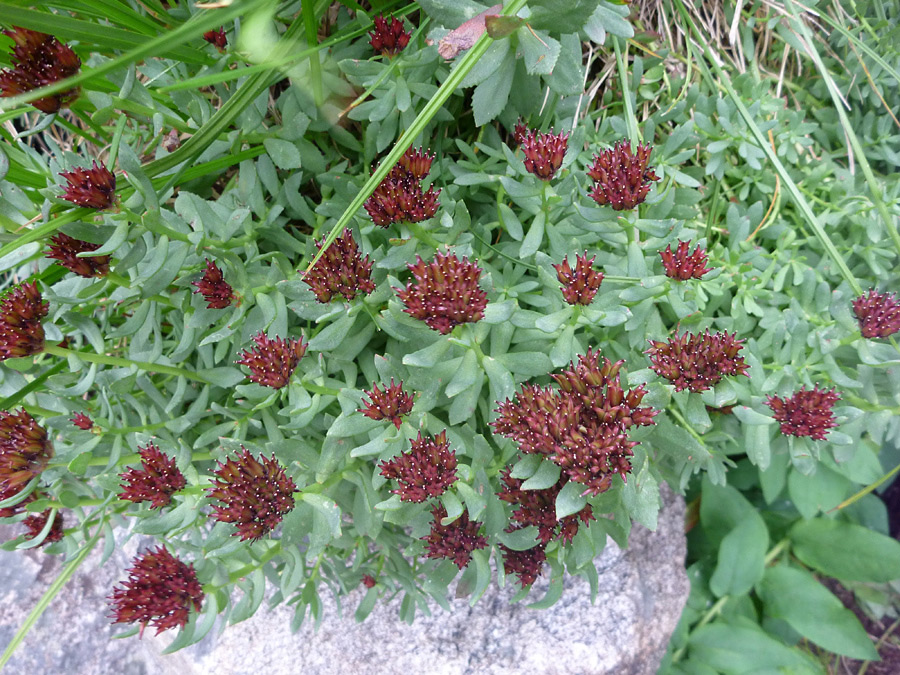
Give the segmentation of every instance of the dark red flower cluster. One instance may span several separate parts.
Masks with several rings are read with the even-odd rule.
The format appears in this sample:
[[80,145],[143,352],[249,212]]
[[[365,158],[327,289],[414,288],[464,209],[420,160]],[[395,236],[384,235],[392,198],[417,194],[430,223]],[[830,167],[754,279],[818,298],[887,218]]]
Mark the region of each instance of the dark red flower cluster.
[[[11,97],[55,83],[77,74],[81,64],[80,59],[69,46],[60,43],[54,36],[15,26],[12,30],[2,32],[12,38],[15,44],[11,60],[13,68],[0,71],[0,97]],[[32,106],[45,113],[55,113],[62,107],[69,104],[78,97],[80,90],[77,87],[32,101]]]
[[420,503],[429,498],[439,496],[457,480],[457,459],[454,451],[450,449],[446,436],[446,431],[442,431],[432,439],[425,437],[419,432],[417,439],[411,441],[411,452],[403,453],[380,465],[381,475],[389,479],[396,479],[400,489],[390,491],[399,495],[402,501]]
[[514,399],[505,401],[497,409],[499,416],[492,424],[495,433],[513,439],[523,453],[546,455],[562,468],[564,476],[585,486],[584,494],[600,494],[612,486],[612,475],[619,474],[623,479],[631,468],[630,459],[635,442],[628,440],[627,433],[632,426],[652,425],[657,411],[640,404],[646,392],[643,386],[625,391],[620,384],[619,372],[623,362],[612,363],[607,359],[600,365],[599,352],[590,351],[578,357],[578,365],[571,363],[569,369],[552,376],[560,388],[556,390],[526,383]]
[[483,318],[488,294],[477,286],[482,270],[474,263],[469,262],[465,256],[461,261],[453,254],[444,254],[437,252],[432,262],[427,264],[418,256],[415,264],[408,264],[408,268],[412,273],[415,281],[408,283],[405,290],[394,289],[406,306],[404,312],[417,319],[424,321],[430,328],[446,335],[456,326],[464,323],[475,322]]
[[215,46],[219,52],[224,52],[227,45],[227,36],[224,27],[219,28],[221,29],[208,31],[203,34],[203,39]]
[[44,348],[44,330],[41,319],[49,313],[49,304],[44,302],[36,284],[26,282],[14,288],[0,300],[0,361],[28,356],[40,353]]
[[553,266],[557,273],[557,277],[562,286],[562,294],[567,303],[574,305],[589,305],[595,297],[604,277],[603,273],[593,269],[592,264],[597,256],[587,259],[587,252],[582,256],[576,255],[576,265],[574,271],[566,258],[562,263]]
[[0,495],[2,499],[11,497],[33,478],[42,472],[53,456],[53,448],[45,429],[39,425],[31,415],[23,410],[18,412],[0,411]]
[[610,205],[615,211],[629,210],[644,202],[649,191],[651,183],[659,180],[652,167],[648,166],[652,148],[649,144],[638,145],[636,153],[632,153],[630,141],[625,140],[616,143],[612,149],[608,149],[595,156],[593,164],[587,173],[594,183],[590,196],[600,205]]
[[551,181],[561,166],[567,149],[568,134],[564,133],[557,134],[549,133],[544,133],[528,128],[520,122],[515,126],[514,135],[517,141],[522,147],[525,157],[525,169],[543,181]]
[[52,243],[47,257],[59,261],[59,264],[76,274],[85,278],[102,277],[109,273],[110,255],[79,257],[78,254],[96,251],[100,245],[76,239],[63,233],[58,233],[50,239]]
[[665,342],[649,340],[652,346],[647,352],[652,363],[651,369],[672,383],[677,391],[688,389],[694,392],[701,392],[712,388],[726,375],[745,375],[749,366],[739,354],[744,341],[735,339],[735,334],[719,333],[711,335],[708,330],[702,334],[686,333],[680,336],[676,335]]
[[377,583],[375,578],[367,574],[362,577],[362,582],[365,587],[369,589],[373,588]]
[[83,413],[78,412],[80,413],[76,413],[70,421],[77,427],[83,430],[90,430],[93,428],[94,424],[90,417]]
[[426,193],[422,192],[421,181],[429,172],[433,161],[433,156],[419,149],[415,150],[409,148],[365,203],[364,207],[376,225],[386,228],[392,223],[408,222],[415,223],[426,220],[434,216],[439,205],[438,198],[440,191],[430,187]]
[[294,508],[295,502],[293,494],[297,488],[275,457],[256,459],[244,448],[236,459],[230,459],[219,465],[215,475],[217,479],[209,490],[209,497],[222,503],[213,507],[213,517],[220,522],[233,523],[238,527],[233,536],[240,536],[241,540],[256,540],[268,533],[281,522],[282,518]]
[[880,293],[873,288],[853,301],[853,309],[859,323],[862,336],[866,338],[884,338],[900,331],[900,303],[894,293]]
[[252,371],[248,377],[251,381],[262,385],[278,389],[287,385],[293,372],[306,352],[307,346],[302,336],[298,339],[269,338],[261,331],[253,337],[256,347],[243,351],[241,357],[235,363],[246,366]]
[[[348,301],[353,300],[358,293],[365,295],[375,291],[375,285],[371,278],[372,263],[368,256],[362,256],[350,230],[346,229],[326,250],[310,271],[303,275],[303,282],[309,285],[320,303],[329,303],[336,295],[341,295]],[[319,251],[325,239],[315,243]]]
[[206,302],[209,309],[224,309],[231,305],[235,297],[232,286],[225,281],[222,270],[214,263],[206,259],[206,267],[203,275],[200,280],[191,283],[196,287],[194,294],[201,294]]
[[380,14],[374,18],[374,29],[370,34],[370,44],[375,51],[380,53],[384,56],[392,57],[400,52],[408,45],[411,34],[404,30],[403,22],[392,16],[388,21]]
[[509,548],[501,543],[500,548],[502,554],[505,575],[515,574],[521,587],[525,588],[533,583],[541,573],[546,560],[545,545],[541,544],[526,550],[518,551]]
[[567,516],[560,520],[556,519],[556,500],[560,491],[568,481],[565,476],[561,476],[558,482],[549,488],[524,490],[520,488],[524,481],[511,476],[510,468],[506,468],[501,473],[503,488],[498,494],[500,499],[517,507],[512,514],[511,521],[516,525],[511,525],[506,531],[511,531],[532,525],[538,528],[540,541],[545,545],[555,538],[565,544],[569,544],[577,533],[580,521],[586,524],[594,518],[591,506],[587,505],[578,513]]
[[409,414],[412,410],[414,403],[414,398],[403,390],[401,382],[395,385],[392,377],[390,385],[383,390],[379,389],[377,384],[373,382],[373,389],[364,393],[369,397],[369,401],[362,400],[364,408],[357,410],[365,416],[373,420],[389,419],[399,429],[402,423],[401,417]]
[[833,390],[819,390],[817,385],[811,390],[807,390],[805,386],[791,396],[784,399],[777,396],[769,396],[766,405],[772,409],[774,418],[779,422],[782,434],[799,437],[808,436],[815,440],[825,440],[829,430],[838,425],[831,409],[841,397]]
[[135,558],[133,566],[128,570],[128,579],[115,589],[110,597],[114,623],[141,623],[141,635],[148,624],[157,628],[157,634],[169,628],[182,627],[187,624],[190,610],[200,611],[204,593],[192,565],[184,563],[160,546]]
[[115,201],[116,178],[114,174],[105,167],[94,161],[91,169],[79,168],[58,174],[68,182],[61,199],[69,201],[81,207],[90,208],[101,210],[111,207]]
[[427,557],[435,559],[444,558],[452,560],[460,570],[467,566],[474,550],[486,548],[487,544],[487,537],[478,534],[482,524],[470,520],[466,510],[455,520],[446,526],[441,524],[442,519],[447,518],[447,513],[442,504],[436,504],[432,510],[433,519],[430,534],[422,538],[426,542]]
[[[34,539],[40,535],[47,523],[53,511],[52,509],[47,509],[39,514],[33,514],[26,517],[22,524],[26,527],[25,540],[30,540]],[[42,546],[60,541],[64,535],[64,527],[63,516],[61,512],[56,511],[49,532],[41,544]]]
[[695,247],[694,251],[689,253],[690,241],[679,241],[676,249],[673,253],[669,244],[665,250],[660,252],[663,266],[667,277],[682,281],[692,279],[699,279],[711,270],[705,266],[708,260],[707,251],[699,246]]
[[132,468],[120,475],[123,490],[120,496],[122,499],[138,503],[147,501],[151,502],[151,508],[161,508],[170,504],[172,495],[186,486],[186,479],[176,466],[175,460],[162,452],[154,443],[150,442],[145,446],[138,448],[141,459],[141,469]]

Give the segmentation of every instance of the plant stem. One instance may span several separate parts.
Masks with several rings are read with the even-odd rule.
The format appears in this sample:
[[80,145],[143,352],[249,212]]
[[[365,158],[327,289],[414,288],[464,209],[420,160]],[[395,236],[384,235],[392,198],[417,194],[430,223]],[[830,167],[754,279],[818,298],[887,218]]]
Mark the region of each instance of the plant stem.
[[206,384],[212,384],[211,382],[197,373],[176,367],[140,361],[94,353],[77,351],[55,345],[45,345],[44,352],[65,358],[74,357],[87,362],[120,367],[129,367],[133,366],[146,371],[176,376],[182,376],[192,380]]

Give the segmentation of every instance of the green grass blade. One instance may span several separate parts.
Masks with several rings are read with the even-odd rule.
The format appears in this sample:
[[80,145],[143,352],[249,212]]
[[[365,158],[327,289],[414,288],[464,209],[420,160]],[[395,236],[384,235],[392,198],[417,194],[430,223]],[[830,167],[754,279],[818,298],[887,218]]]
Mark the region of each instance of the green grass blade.
[[900,256],[900,233],[898,233],[895,221],[891,216],[884,202],[881,189],[850,121],[847,116],[840,94],[828,68],[823,63],[807,26],[797,15],[791,0],[785,0],[785,6],[789,13],[789,20],[794,31],[801,35],[804,41],[808,54],[813,61],[831,96],[834,107],[840,119],[843,130],[848,139],[868,185],[872,200],[882,219],[897,252]]
[[764,134],[758,127],[749,111],[733,87],[730,78],[712,54],[708,42],[692,20],[683,4],[683,0],[676,0],[676,6],[683,19],[688,25],[695,38],[702,48],[707,59],[716,73],[720,82],[735,105],[757,142],[779,175],[784,185],[793,198],[795,204],[805,218],[828,255],[832,259],[839,271],[856,295],[862,295],[862,288],[820,223],[798,187],[769,144]]
[[0,658],[0,671],[4,668],[11,658],[30,630],[49,606],[52,601],[74,574],[94,547],[99,539],[101,528],[98,527],[96,532],[85,544],[73,559],[66,564],[59,576],[55,579],[27,617],[9,643]]
[[[252,12],[272,2],[272,0],[247,0],[243,2],[236,2],[228,7],[198,14],[174,30],[168,31],[93,69],[82,69],[81,73],[56,83],[15,96],[0,100],[0,109],[5,110],[66,90],[94,79],[99,79],[131,63],[139,61],[149,56],[155,56],[175,48],[179,45],[201,36],[205,32],[241,15]],[[0,12],[5,11],[1,8],[10,6],[0,6]],[[134,46],[134,41],[128,46]],[[95,30],[100,27],[94,26]]]
[[[127,50],[151,41],[143,34],[56,14],[18,7],[5,3],[0,3],[0,15],[10,24],[49,33],[63,41],[77,40],[79,43],[93,45],[105,50]],[[188,63],[210,64],[214,62],[211,56],[199,50],[174,42],[162,49],[155,51],[154,55],[176,58]]]
[[[413,141],[424,129],[445,102],[487,50],[493,39],[485,32],[457,64],[448,77],[412,123],[397,141],[392,149],[375,170],[338,220],[305,271],[310,270],[352,219]],[[500,14],[507,16],[515,14],[525,5],[525,0],[512,0]]]

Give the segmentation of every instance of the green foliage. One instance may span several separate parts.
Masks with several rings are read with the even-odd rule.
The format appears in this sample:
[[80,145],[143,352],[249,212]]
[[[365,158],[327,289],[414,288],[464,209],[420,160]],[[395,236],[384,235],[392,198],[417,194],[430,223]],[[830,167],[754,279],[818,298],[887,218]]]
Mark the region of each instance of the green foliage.
[[[597,495],[571,479],[554,495],[557,520],[594,510],[570,543],[547,543],[547,593],[526,600],[533,609],[550,607],[563,595],[565,573],[596,579],[593,561],[610,538],[624,547],[633,524],[656,528],[662,481],[685,494],[698,523],[689,533],[691,596],[662,673],[822,672],[812,648],[862,660],[877,656],[861,625],[821,580],[836,578],[872,613],[896,617],[900,545],[888,536],[885,506],[870,492],[900,460],[900,357],[895,339],[863,339],[850,304],[862,290],[897,288],[897,126],[884,111],[898,110],[894,17],[863,1],[851,26],[845,15],[820,13],[835,30],[807,55],[797,7],[787,20],[769,6],[724,10],[740,47],[724,49],[685,2],[656,3],[656,19],[696,42],[667,43],[641,13],[611,2],[516,0],[452,62],[437,53],[440,40],[489,4],[430,0],[393,10],[411,35],[408,47],[391,57],[375,55],[368,42],[373,17],[339,6],[255,1],[208,12],[182,2],[159,18],[162,6],[103,3],[109,13],[62,1],[49,10],[0,5],[3,21],[53,28],[82,58],[81,98],[55,116],[40,117],[25,105],[39,93],[0,99],[0,266],[5,286],[34,281],[49,304],[44,352],[0,364],[3,409],[25,408],[52,436],[55,454],[44,472],[0,507],[16,508],[33,489],[39,497],[25,508],[65,518],[66,538],[45,548],[78,563],[101,537],[108,556],[121,526],[155,538],[194,564],[207,598],[169,649],[200,641],[219,617],[233,623],[250,617],[266,597],[295,606],[294,626],[321,619],[321,593],[348,591],[373,578],[354,615],[362,621],[382,598],[403,593],[401,616],[410,622],[428,599],[445,606],[452,592],[476,602],[496,574],[506,585],[501,545],[518,552],[537,545],[538,527],[509,528],[513,506],[499,499],[505,467],[525,491],[551,490],[568,475],[552,457],[524,453],[492,428],[498,407],[528,382],[543,386],[591,347],[621,366],[622,387],[646,389],[642,404],[658,411],[652,425],[631,427],[631,470]],[[256,457],[275,457],[296,485],[295,505],[274,532],[252,543],[233,537],[234,527],[210,519],[212,471],[244,447]],[[483,318],[441,334],[410,315],[396,293],[412,279],[407,265],[441,251],[477,262],[488,301]],[[703,331],[736,334],[749,370],[702,391],[678,391],[649,367],[648,342]],[[377,227],[362,206],[408,147],[429,149],[436,156],[422,187],[440,189],[438,212],[424,221]],[[590,199],[593,156],[624,138],[649,143],[658,180],[637,210],[615,211]],[[459,477],[445,493],[424,502],[402,501],[380,465],[445,430]],[[373,292],[321,304],[303,277],[347,227],[372,266]],[[138,464],[137,448],[152,441],[174,460],[188,483],[161,511],[120,499],[120,473]],[[825,440],[785,435],[769,403],[818,384],[841,395]],[[286,386],[276,390],[251,381],[237,361],[259,331],[309,345]],[[96,160],[116,171],[118,204],[107,211],[78,208],[63,200],[60,174]],[[465,568],[424,555],[437,503],[446,510],[443,527],[468,516],[487,540]],[[528,171],[512,129],[519,118],[535,129],[570,134],[560,171],[546,183]],[[92,255],[110,255],[111,274],[98,279],[75,276],[45,256],[56,231],[100,246]],[[567,304],[554,266],[585,252],[606,277],[589,305]],[[374,383],[385,388],[393,379],[414,395],[412,411],[394,423],[361,415]],[[707,251],[709,274],[680,282],[666,275],[659,254],[685,240]],[[194,289],[209,259],[218,265],[237,299],[225,309],[212,309]],[[200,36],[224,24],[230,46],[221,54]],[[88,432],[68,420],[85,411],[97,425]],[[36,538],[6,547],[38,546],[50,531],[50,522]],[[833,92],[847,96],[849,110],[839,113]]]

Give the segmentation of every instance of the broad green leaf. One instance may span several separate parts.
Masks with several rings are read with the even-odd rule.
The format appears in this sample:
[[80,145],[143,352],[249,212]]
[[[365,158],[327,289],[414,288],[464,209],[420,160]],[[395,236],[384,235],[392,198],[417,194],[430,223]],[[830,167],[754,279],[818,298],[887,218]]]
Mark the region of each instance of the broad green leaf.
[[528,23],[536,30],[547,30],[554,33],[574,33],[580,31],[585,25],[597,7],[597,0],[530,0],[529,5],[532,13]]
[[[756,623],[747,620],[734,623],[719,621],[702,626],[691,634],[689,640],[689,647],[692,657],[726,675],[740,675],[750,673],[777,672],[795,672],[787,669],[815,666],[813,661],[799,650],[789,647],[764,632]],[[811,672],[822,672],[819,668]]]
[[526,490],[531,490],[546,489],[555,485],[559,479],[561,470],[559,466],[552,461],[546,460],[541,463],[536,473],[529,478],[522,484],[521,489]]
[[859,525],[823,518],[798,522],[790,531],[793,552],[803,563],[824,574],[846,581],[875,582],[886,582],[900,579],[900,542]]
[[829,651],[856,659],[867,660],[879,659],[878,654],[866,632],[854,614],[808,572],[782,565],[778,565],[767,570],[759,589],[766,614],[784,620],[796,631],[819,646]]
[[765,567],[764,561],[769,542],[768,530],[761,516],[755,511],[749,511],[741,522],[723,538],[719,547],[716,567],[710,579],[710,588],[717,596],[730,595],[742,595],[748,593],[752,587],[762,579]]
[[515,57],[511,51],[506,53],[502,61],[493,74],[475,88],[472,98],[472,108],[474,115],[474,121],[477,126],[483,126],[496,118],[506,107],[515,72]]

